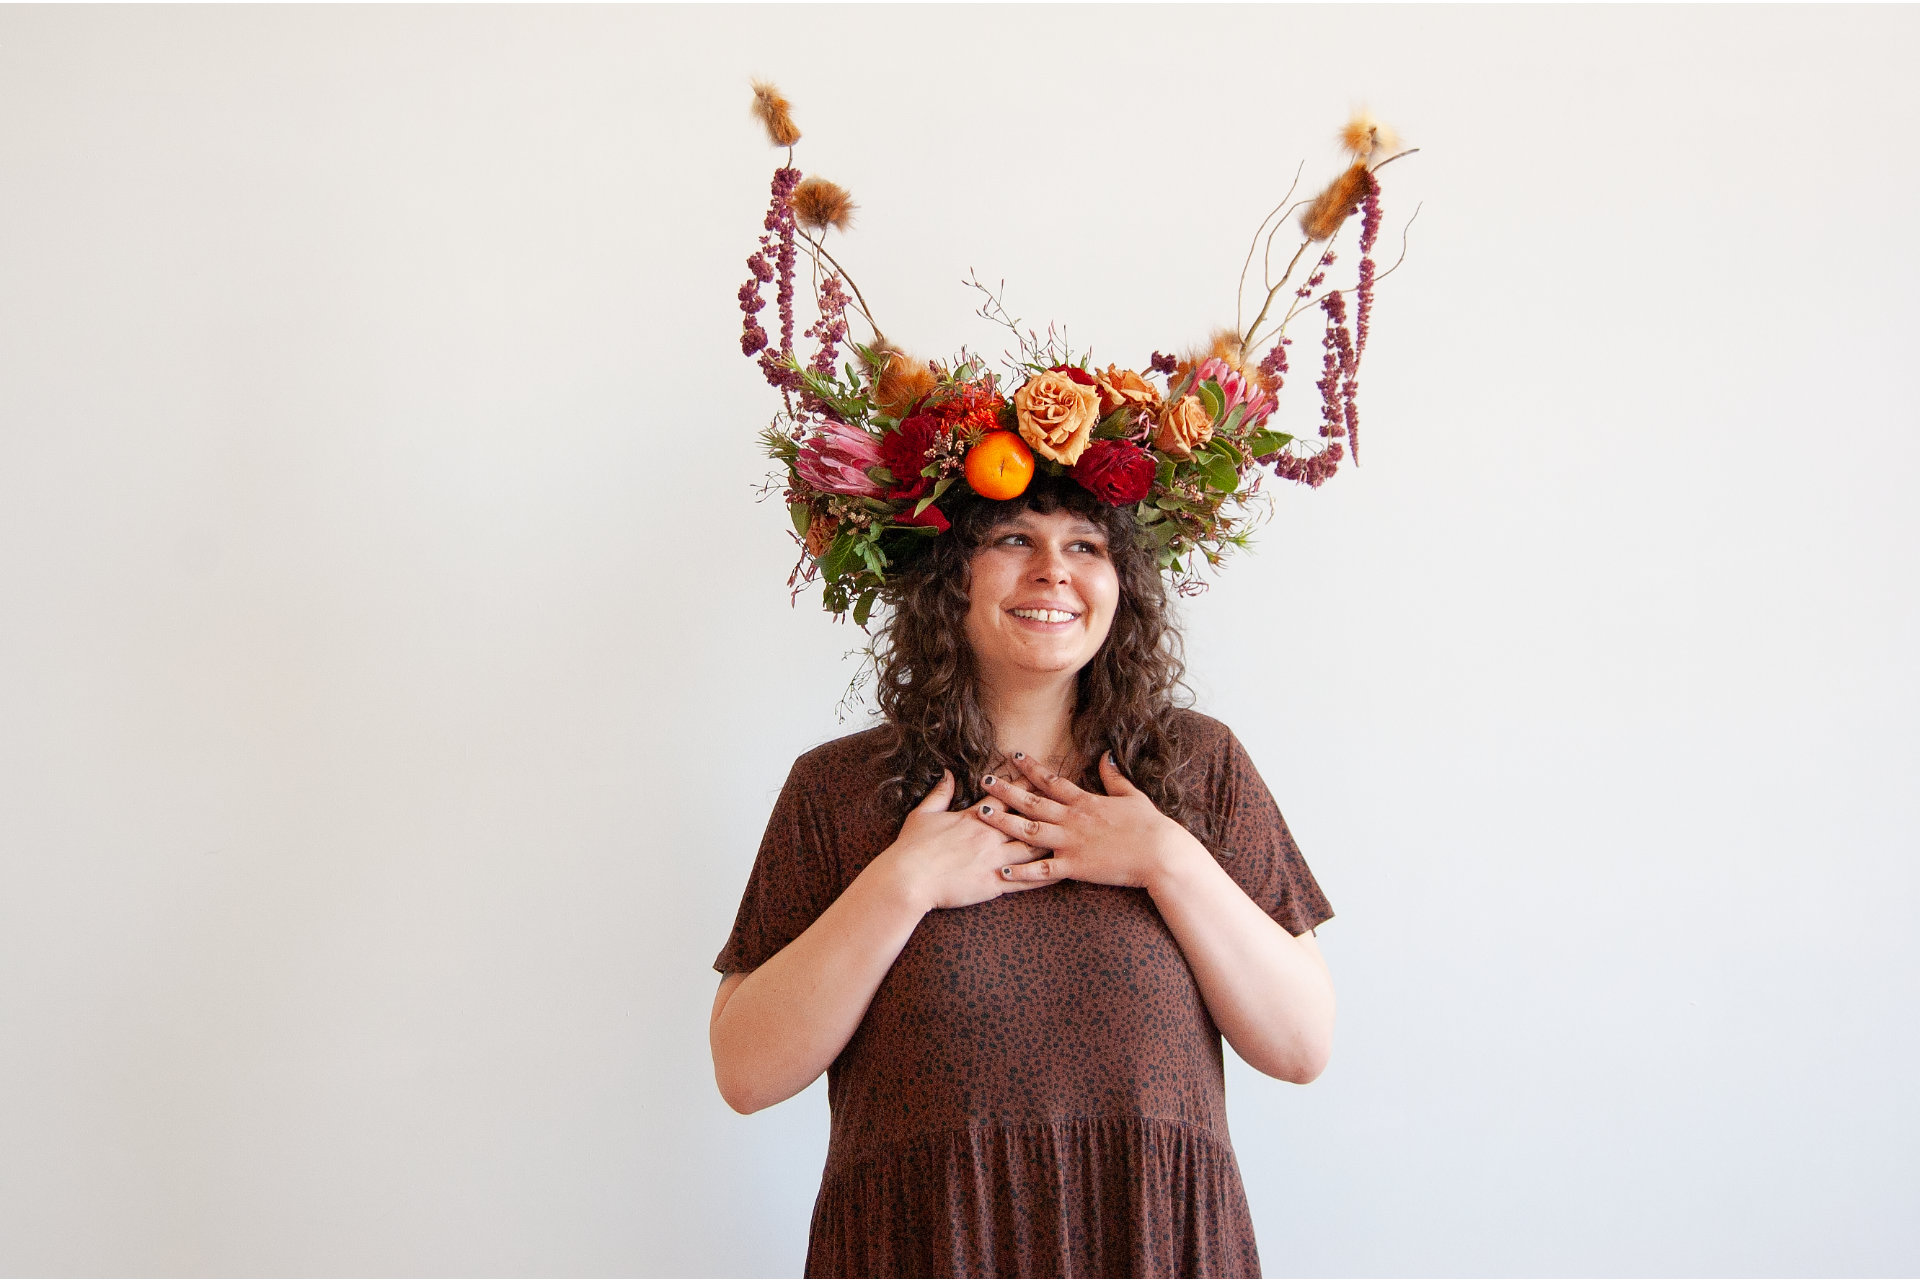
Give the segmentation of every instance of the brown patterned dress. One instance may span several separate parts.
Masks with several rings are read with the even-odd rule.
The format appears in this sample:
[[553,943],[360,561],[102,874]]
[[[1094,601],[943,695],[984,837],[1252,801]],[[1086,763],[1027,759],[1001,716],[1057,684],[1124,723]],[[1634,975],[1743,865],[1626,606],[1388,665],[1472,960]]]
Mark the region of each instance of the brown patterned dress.
[[[805,1265],[809,1276],[955,1276],[1259,1275],[1256,1242],[1226,1122],[1221,1039],[1178,946],[1146,892],[1070,881],[924,917],[880,986],[859,1028],[828,1072],[832,1133]],[[797,760],[775,806],[730,938],[714,964],[721,973],[752,971],[797,937],[898,834],[898,824],[880,805],[875,729],[829,742]],[[1217,857],[1252,899],[1296,936],[1333,915],[1244,748],[1223,723],[1187,711],[1181,728],[1192,755],[1185,782],[1213,813]]]

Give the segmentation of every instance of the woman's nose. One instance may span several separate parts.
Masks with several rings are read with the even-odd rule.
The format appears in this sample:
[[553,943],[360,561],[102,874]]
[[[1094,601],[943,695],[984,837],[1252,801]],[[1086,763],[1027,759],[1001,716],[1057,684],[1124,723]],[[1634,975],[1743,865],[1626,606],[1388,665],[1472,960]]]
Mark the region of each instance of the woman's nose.
[[1068,562],[1063,552],[1056,548],[1043,548],[1039,553],[1034,575],[1037,580],[1066,582],[1070,576]]

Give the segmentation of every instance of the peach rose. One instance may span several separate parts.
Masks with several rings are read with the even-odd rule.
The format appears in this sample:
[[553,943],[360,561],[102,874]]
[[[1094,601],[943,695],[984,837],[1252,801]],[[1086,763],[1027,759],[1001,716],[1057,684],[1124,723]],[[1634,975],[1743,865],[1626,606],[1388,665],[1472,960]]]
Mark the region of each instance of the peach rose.
[[1194,448],[1207,442],[1213,433],[1212,417],[1199,397],[1189,394],[1162,409],[1153,441],[1155,448],[1176,459],[1190,459]]
[[1100,417],[1100,397],[1096,388],[1078,383],[1063,372],[1049,371],[1033,376],[1014,393],[1013,400],[1019,433],[1037,453],[1068,466],[1077,462],[1089,443],[1091,430]]
[[1128,405],[1146,414],[1161,403],[1160,391],[1135,371],[1119,369],[1110,364],[1105,372],[1093,374],[1100,399],[1100,413],[1103,418]]

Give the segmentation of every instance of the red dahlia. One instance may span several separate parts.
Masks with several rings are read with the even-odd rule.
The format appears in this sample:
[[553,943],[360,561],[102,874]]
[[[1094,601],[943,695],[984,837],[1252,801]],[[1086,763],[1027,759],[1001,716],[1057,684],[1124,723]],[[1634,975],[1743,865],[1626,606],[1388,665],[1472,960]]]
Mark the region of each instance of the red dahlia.
[[930,413],[917,413],[903,420],[896,429],[884,435],[879,443],[879,452],[884,464],[895,480],[886,495],[890,500],[918,499],[928,491],[933,481],[919,473],[926,466],[929,449],[948,431],[948,426]]
[[1145,499],[1151,491],[1156,475],[1156,463],[1152,454],[1136,445],[1123,440],[1098,440],[1088,446],[1070,472],[1072,478],[1106,504],[1116,506],[1136,503]]

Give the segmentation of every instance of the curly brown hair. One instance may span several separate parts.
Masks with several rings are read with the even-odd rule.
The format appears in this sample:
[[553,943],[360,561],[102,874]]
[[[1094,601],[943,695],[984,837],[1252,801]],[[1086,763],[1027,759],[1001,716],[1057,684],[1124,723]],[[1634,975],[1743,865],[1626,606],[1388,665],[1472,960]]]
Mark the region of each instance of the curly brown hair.
[[1177,774],[1185,761],[1176,712],[1188,703],[1181,636],[1170,614],[1167,588],[1152,550],[1140,536],[1130,507],[1107,506],[1072,480],[1042,473],[1019,498],[999,502],[967,493],[948,512],[953,527],[887,579],[887,615],[876,638],[877,698],[888,732],[883,749],[888,778],[882,797],[901,817],[936,785],[944,768],[956,778],[955,808],[977,800],[978,779],[997,757],[994,732],[981,698],[974,655],[966,637],[971,559],[994,525],[1025,510],[1045,514],[1065,509],[1104,530],[1120,586],[1115,615],[1103,646],[1077,675],[1077,701],[1071,729],[1076,756],[1088,759],[1110,749],[1121,772],[1164,812],[1205,838],[1203,814],[1189,806]]

